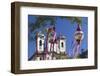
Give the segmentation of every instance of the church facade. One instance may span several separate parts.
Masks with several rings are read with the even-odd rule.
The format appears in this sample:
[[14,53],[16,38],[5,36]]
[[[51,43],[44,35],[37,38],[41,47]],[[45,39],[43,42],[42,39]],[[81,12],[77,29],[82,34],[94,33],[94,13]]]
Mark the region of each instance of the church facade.
[[36,51],[33,55],[31,59],[32,60],[53,60],[62,59],[66,59],[67,58],[66,45],[66,37],[62,35],[61,35],[57,37],[56,38],[53,42],[51,37],[53,36],[48,36],[47,34],[46,37],[43,33],[39,32],[36,34]]

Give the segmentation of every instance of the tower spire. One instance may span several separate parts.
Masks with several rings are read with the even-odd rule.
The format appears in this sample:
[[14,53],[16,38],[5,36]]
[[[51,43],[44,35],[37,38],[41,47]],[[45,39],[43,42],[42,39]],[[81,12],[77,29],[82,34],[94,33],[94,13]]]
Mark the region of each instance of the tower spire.
[[81,31],[81,27],[78,23],[77,30],[75,31]]

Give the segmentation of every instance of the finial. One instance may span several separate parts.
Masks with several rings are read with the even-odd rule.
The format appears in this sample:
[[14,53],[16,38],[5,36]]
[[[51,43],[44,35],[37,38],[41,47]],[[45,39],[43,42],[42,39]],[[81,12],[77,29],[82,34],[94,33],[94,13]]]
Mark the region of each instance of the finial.
[[79,24],[78,23],[77,31],[81,31],[81,28]]

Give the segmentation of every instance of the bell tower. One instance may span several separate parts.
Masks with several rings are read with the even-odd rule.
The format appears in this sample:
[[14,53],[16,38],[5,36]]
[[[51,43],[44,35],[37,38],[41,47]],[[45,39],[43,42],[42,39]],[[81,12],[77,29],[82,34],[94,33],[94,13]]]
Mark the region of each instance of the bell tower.
[[43,33],[39,32],[38,34],[37,32],[36,39],[36,49],[37,53],[42,53],[44,50],[44,43],[45,37]]
[[66,49],[66,40],[65,36],[60,36],[59,43],[59,49],[61,53],[65,53]]

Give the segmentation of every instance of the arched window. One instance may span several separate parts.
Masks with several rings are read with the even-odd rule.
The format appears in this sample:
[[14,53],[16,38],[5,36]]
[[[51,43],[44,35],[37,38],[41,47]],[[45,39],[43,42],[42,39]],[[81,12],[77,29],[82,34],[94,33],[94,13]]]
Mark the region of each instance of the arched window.
[[64,47],[64,43],[62,41],[61,45],[62,49]]
[[42,46],[42,40],[39,41],[39,46]]

